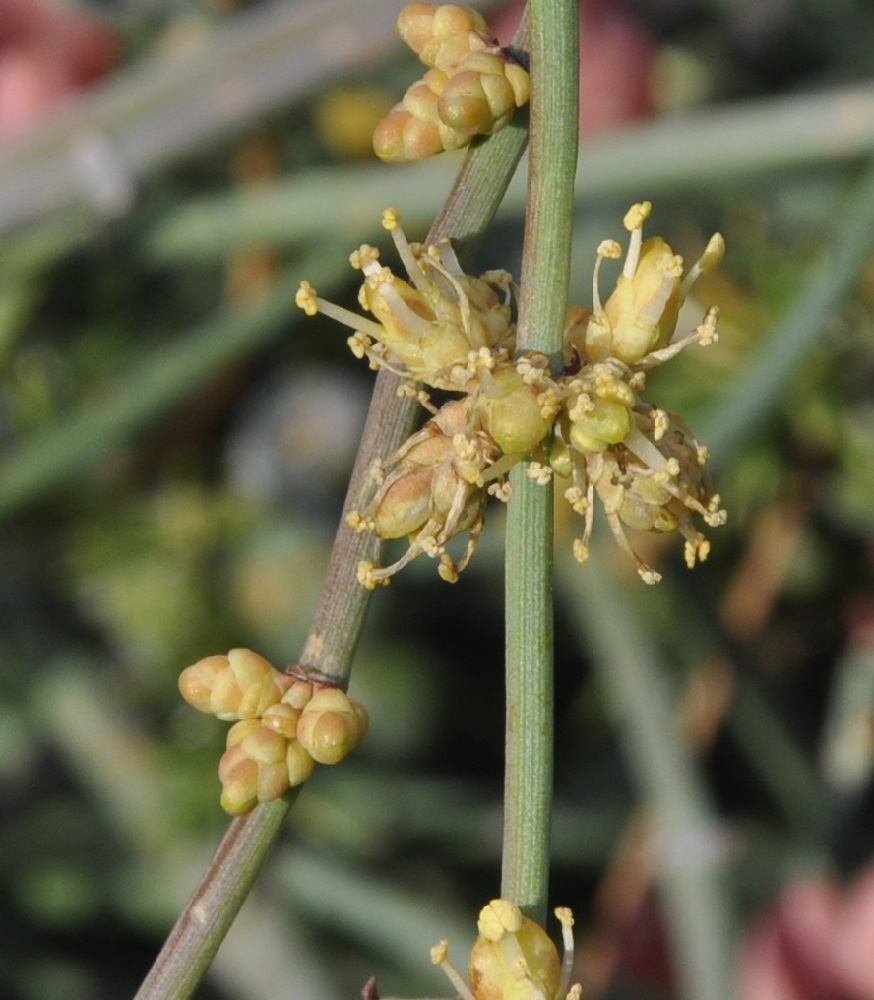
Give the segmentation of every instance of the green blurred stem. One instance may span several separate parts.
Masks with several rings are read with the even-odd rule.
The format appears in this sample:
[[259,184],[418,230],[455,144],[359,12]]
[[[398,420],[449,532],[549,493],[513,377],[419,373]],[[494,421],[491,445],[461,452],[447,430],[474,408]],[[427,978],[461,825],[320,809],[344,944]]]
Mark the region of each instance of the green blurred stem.
[[689,1000],[729,1000],[733,997],[734,935],[722,868],[726,838],[718,825],[702,778],[678,735],[665,665],[660,659],[655,638],[615,578],[611,564],[596,551],[590,563],[581,568],[569,555],[558,560],[558,579],[568,603],[577,610],[572,619],[578,624],[581,641],[588,646],[601,686],[614,711],[630,768],[646,805],[652,827],[652,844],[657,866],[656,873],[680,981],[677,995]]
[[[200,982],[255,879],[272,851],[291,801],[285,800],[260,806],[247,815],[232,822],[198,888],[177,921],[154,966],[138,992],[136,1000],[186,1000]],[[320,601],[299,662],[343,687],[347,685],[354,651],[363,626],[370,595],[356,580],[357,562],[376,555],[376,542],[355,532],[341,520]],[[429,243],[450,235],[460,241],[462,262],[469,260],[478,241],[495,212],[525,147],[528,132],[517,124],[472,150],[428,238]],[[418,403],[397,395],[398,378],[384,371],[379,374],[344,507],[344,512],[358,504],[366,484],[366,474],[375,459],[384,458],[401,444],[418,416]],[[524,23],[514,41],[525,45],[526,29]]]
[[825,333],[868,262],[874,240],[874,162],[870,161],[865,174],[847,194],[844,210],[833,225],[830,243],[802,285],[787,314],[734,382],[730,391],[713,409],[701,428],[700,440],[706,442],[712,455],[712,469],[729,461],[767,415],[783,403],[785,386],[803,357]]
[[[551,485],[544,488],[528,476],[528,461],[519,464],[511,475],[513,495],[508,508],[506,546],[506,728],[502,897],[515,901],[537,921],[544,923],[548,890],[550,813],[553,763],[553,619],[551,582],[553,538]],[[540,352],[547,355],[554,373],[561,367],[564,322],[569,284],[577,145],[578,101],[578,5],[576,0],[530,0],[532,86],[528,193],[517,343],[519,353]]]

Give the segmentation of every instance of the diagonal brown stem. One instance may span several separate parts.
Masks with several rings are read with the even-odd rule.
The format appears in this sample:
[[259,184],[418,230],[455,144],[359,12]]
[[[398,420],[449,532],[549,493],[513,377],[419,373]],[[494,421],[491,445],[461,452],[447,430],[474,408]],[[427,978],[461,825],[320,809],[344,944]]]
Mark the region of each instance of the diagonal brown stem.
[[[253,812],[232,821],[199,885],[177,920],[154,965],[136,995],[135,1000],[186,1000],[196,989],[275,842],[294,797],[258,806]],[[364,623],[370,595],[356,580],[357,562],[375,556],[378,544],[368,535],[359,535],[341,520],[335,540],[323,590],[299,662],[343,687],[347,686],[354,651]],[[453,237],[462,263],[469,262],[482,235],[500,203],[527,143],[527,127],[517,121],[470,151],[443,208],[429,232],[428,242]],[[405,439],[419,414],[415,401],[397,396],[398,378],[385,371],[379,373],[344,506],[344,513],[358,505],[373,461],[394,451]],[[524,18],[513,44],[518,48],[527,48],[527,22]]]

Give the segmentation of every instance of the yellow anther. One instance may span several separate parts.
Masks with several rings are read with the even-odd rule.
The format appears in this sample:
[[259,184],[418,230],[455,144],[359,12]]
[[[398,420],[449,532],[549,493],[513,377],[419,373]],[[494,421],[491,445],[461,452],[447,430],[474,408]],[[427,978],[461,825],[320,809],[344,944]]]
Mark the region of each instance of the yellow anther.
[[589,546],[584,543],[581,539],[574,540],[572,550],[574,558],[581,563],[585,563],[590,558],[590,551]]
[[352,252],[349,256],[349,261],[352,267],[358,271],[379,258],[379,250],[367,244],[362,244],[358,249]]
[[555,916],[559,920],[563,927],[572,927],[574,924],[574,919],[572,911],[569,907],[557,907],[554,911]]
[[626,229],[630,231],[641,228],[646,219],[650,216],[652,209],[652,204],[648,201],[634,204],[628,211],[623,219],[623,223]]
[[504,899],[495,899],[480,910],[477,927],[479,932],[487,940],[498,941],[507,933],[517,933],[522,926],[523,917],[520,908]]
[[388,579],[379,576],[377,567],[370,561],[366,560],[359,561],[357,569],[357,578],[360,584],[369,590],[374,590],[378,585],[388,585]]
[[418,539],[418,542],[424,554],[431,558],[435,558],[444,552],[444,548],[433,535],[427,535]]
[[295,295],[295,304],[305,312],[309,317],[318,314],[318,302],[316,292],[312,284],[307,281],[302,281]]
[[579,514],[583,514],[588,506],[588,502],[585,493],[578,487],[572,486],[565,490],[564,497],[570,504],[573,510]]
[[359,359],[363,359],[374,341],[360,330],[347,338],[347,344],[355,357]]
[[496,363],[496,359],[491,350],[486,347],[480,347],[476,355],[477,364],[491,370],[495,369]]
[[439,965],[445,962],[448,957],[448,940],[442,940],[430,949],[430,957],[433,964]]
[[599,258],[616,259],[620,259],[622,255],[622,249],[620,244],[616,240],[608,239],[603,241],[598,245],[596,253]]
[[712,306],[707,312],[701,325],[698,326],[696,332],[700,339],[701,346],[708,346],[718,341],[718,330],[717,325],[719,314],[719,310],[717,306]]
[[388,208],[383,211],[382,224],[383,228],[390,231],[397,227],[401,220],[400,215],[396,209],[392,208]]
[[658,262],[658,272],[667,278],[679,281],[683,275],[683,259],[681,255],[673,254],[663,256]]
[[492,495],[498,500],[505,503],[509,501],[512,495],[512,488],[509,482],[497,483],[491,484],[487,489],[488,494]]
[[531,462],[526,471],[527,476],[535,481],[539,485],[545,485],[549,483],[552,478],[553,471],[549,466],[536,462]]

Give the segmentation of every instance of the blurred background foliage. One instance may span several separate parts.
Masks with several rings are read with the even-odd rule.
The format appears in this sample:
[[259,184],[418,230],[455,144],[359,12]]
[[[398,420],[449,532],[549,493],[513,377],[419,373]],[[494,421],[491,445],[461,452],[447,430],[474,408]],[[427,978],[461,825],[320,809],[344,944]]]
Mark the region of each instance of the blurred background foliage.
[[[294,309],[294,288],[306,277],[326,296],[353,304],[357,284],[345,256],[365,239],[376,243],[382,207],[398,206],[412,236],[422,236],[453,182],[454,156],[403,169],[375,163],[368,149],[372,125],[419,72],[392,32],[398,3],[195,0],[0,0],[0,998],[104,1000],[133,994],[224,829],[215,768],[225,729],[180,703],[175,678],[189,661],[242,644],[282,665],[295,659],[315,603],[373,377],[349,355],[342,331]],[[863,0],[826,4],[797,0],[584,0],[576,300],[588,304],[596,243],[620,235],[628,203],[653,198],[651,229],[692,260],[716,228],[727,237],[726,264],[696,290],[696,309],[717,301],[723,311],[719,345],[686,353],[652,379],[650,397],[685,416],[712,447],[729,524],[714,534],[711,560],[687,574],[673,538],[639,541],[667,573],[653,590],[608,550],[587,566],[567,565],[574,517],[557,507],[557,753],[552,897],[577,912],[578,973],[590,998],[672,998],[683,953],[707,953],[708,911],[725,908],[739,946],[740,995],[747,1000],[864,1000],[874,996],[874,800],[871,779],[874,744],[874,400],[874,172],[874,10]],[[473,567],[451,588],[421,559],[374,599],[351,686],[373,717],[367,742],[342,768],[317,774],[295,805],[286,835],[198,994],[208,1000],[353,997],[373,972],[386,994],[448,993],[428,961],[428,946],[448,936],[461,963],[480,905],[498,893],[503,749],[501,510],[494,510]],[[481,267],[518,270],[525,186],[520,175],[480,254]]]

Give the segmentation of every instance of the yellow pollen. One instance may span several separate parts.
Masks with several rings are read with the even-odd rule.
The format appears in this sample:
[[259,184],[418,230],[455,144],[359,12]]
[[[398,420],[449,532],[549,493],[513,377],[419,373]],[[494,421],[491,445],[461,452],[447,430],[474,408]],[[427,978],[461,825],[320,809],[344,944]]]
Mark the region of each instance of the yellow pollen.
[[396,209],[392,208],[388,208],[383,211],[382,224],[383,228],[389,231],[397,227],[400,221],[400,215]]
[[487,492],[498,500],[505,503],[508,502],[512,495],[512,487],[508,481],[503,483],[493,483],[487,488]]
[[602,241],[598,246],[596,252],[598,257],[612,259],[620,259],[622,255],[622,249],[619,243],[611,239]]
[[652,209],[652,204],[648,201],[637,203],[630,208],[623,219],[623,224],[628,231],[641,228],[646,219],[650,216]]
[[448,940],[442,940],[430,949],[430,956],[433,964],[438,965],[446,961],[448,956]]
[[366,355],[373,342],[367,335],[359,331],[347,338],[347,343],[354,356],[359,359],[363,359]]
[[683,258],[679,255],[671,255],[663,257],[659,262],[658,267],[658,271],[666,277],[672,279],[678,279],[682,277],[683,271]]
[[522,928],[522,913],[518,907],[506,900],[497,899],[492,901],[480,911],[477,925],[479,933],[484,937],[493,941],[499,941],[506,932],[514,934]]
[[535,462],[531,462],[526,471],[527,476],[535,481],[539,485],[545,485],[549,483],[552,477],[552,469],[548,466]]
[[318,305],[316,292],[312,284],[307,281],[302,281],[295,295],[295,304],[305,312],[309,317],[318,314]]
[[357,571],[357,578],[360,584],[369,590],[374,590],[378,585],[388,585],[388,579],[379,577],[377,569],[371,561],[363,560],[358,564]]

